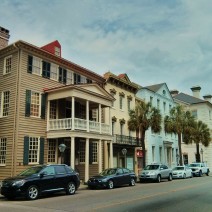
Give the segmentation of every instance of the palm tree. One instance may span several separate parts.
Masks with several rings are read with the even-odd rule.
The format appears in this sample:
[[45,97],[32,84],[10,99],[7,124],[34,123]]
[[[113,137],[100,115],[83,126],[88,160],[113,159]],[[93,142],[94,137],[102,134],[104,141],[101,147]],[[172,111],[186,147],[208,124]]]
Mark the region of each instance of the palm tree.
[[170,116],[166,116],[164,119],[164,126],[165,132],[170,133],[174,133],[178,135],[178,139],[179,157],[179,162],[181,166],[182,164],[182,152],[181,147],[182,137],[185,138],[189,143],[192,139],[192,132],[195,122],[194,118],[189,111],[184,112],[183,107],[179,105],[175,107],[173,107],[170,111]]
[[151,126],[152,131],[156,133],[161,131],[161,119],[162,121],[161,115],[159,110],[154,107],[152,107],[150,103],[140,102],[136,105],[136,106],[134,110],[130,110],[129,113],[130,118],[129,118],[128,122],[128,126],[129,130],[136,131],[136,135],[138,139],[140,134],[141,144],[141,145],[143,152],[143,166],[144,168],[146,164],[145,143],[145,136],[146,130],[148,130]]

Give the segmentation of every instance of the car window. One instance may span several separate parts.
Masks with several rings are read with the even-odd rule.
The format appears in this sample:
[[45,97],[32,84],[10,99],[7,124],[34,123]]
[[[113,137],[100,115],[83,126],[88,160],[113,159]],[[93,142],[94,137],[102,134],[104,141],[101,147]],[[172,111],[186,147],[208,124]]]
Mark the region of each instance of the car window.
[[66,172],[69,173],[73,173],[74,171],[71,167],[65,166]]
[[57,174],[66,174],[66,171],[64,166],[55,166],[56,175]]
[[55,171],[53,166],[48,166],[50,167],[46,167],[46,168],[42,170],[42,173],[45,173],[45,175],[55,175]]
[[115,173],[123,174],[123,170],[121,169],[117,169],[117,172]]
[[124,173],[130,173],[130,170],[125,168],[123,170]]
[[159,165],[148,165],[143,169],[146,170],[157,170],[159,167]]
[[[176,167],[172,170],[184,170],[184,167]],[[186,169],[187,169],[187,168],[186,167]]]
[[25,170],[18,175],[20,176],[30,176],[34,174],[38,174],[43,168],[43,166],[38,166],[34,167],[31,167]]
[[167,169],[169,168],[165,165],[163,165],[163,169]]

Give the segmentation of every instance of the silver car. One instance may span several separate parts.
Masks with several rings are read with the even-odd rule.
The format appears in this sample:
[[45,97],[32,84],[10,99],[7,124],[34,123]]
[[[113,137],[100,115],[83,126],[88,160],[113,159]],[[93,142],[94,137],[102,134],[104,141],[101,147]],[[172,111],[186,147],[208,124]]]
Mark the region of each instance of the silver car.
[[172,174],[172,169],[168,168],[166,165],[160,164],[151,164],[149,165],[148,165],[140,172],[138,177],[139,177],[140,182],[143,182],[148,180],[155,181],[159,183],[161,182],[161,179],[169,179],[167,180],[172,181],[173,173]]

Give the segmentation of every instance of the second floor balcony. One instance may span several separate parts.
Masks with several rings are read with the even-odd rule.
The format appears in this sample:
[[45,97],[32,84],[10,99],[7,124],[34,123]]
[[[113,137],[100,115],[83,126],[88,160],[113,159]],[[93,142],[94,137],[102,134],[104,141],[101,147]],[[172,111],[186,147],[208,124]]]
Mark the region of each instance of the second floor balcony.
[[135,137],[122,135],[116,135],[118,134],[114,135],[114,143],[119,144],[126,145],[137,146],[141,146],[141,142],[140,139],[139,139]]

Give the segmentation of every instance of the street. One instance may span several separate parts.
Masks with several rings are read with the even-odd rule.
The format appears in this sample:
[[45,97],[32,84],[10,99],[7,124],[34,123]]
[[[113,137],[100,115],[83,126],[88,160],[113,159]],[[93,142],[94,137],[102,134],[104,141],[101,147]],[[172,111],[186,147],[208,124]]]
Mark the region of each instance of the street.
[[89,190],[84,186],[73,196],[67,196],[62,193],[60,194],[55,194],[48,196],[44,196],[37,200],[33,201],[27,201],[21,198],[14,201],[9,201],[1,196],[0,199],[0,204],[1,212],[19,211],[23,212],[28,211],[32,212],[37,211],[43,212],[50,211],[108,211],[112,212],[125,211],[177,211],[181,212],[186,211],[188,212],[193,211],[197,212],[212,211],[212,203],[211,199],[212,195],[212,176],[205,176],[201,177],[195,177],[191,179],[185,179],[174,180],[170,182],[165,180],[160,183],[137,183],[136,186],[132,187],[125,186],[120,188],[116,188],[112,190],[105,189]]

